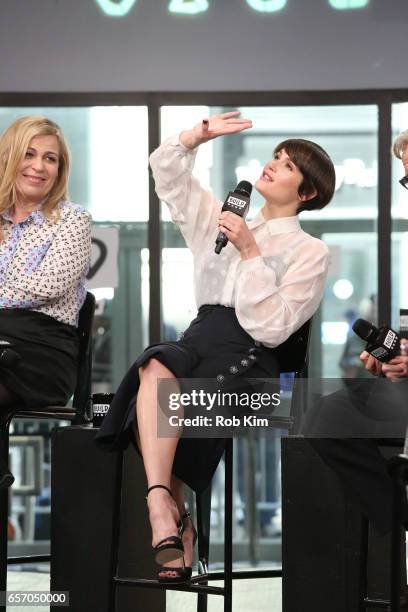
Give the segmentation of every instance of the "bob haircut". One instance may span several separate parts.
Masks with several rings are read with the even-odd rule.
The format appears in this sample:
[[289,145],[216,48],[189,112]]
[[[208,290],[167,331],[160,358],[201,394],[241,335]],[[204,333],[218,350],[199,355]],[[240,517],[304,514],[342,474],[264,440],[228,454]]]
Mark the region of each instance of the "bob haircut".
[[298,190],[299,196],[308,195],[316,191],[316,195],[311,199],[301,203],[298,208],[297,213],[307,210],[311,210],[322,209],[329,203],[333,196],[335,188],[335,171],[334,166],[329,156],[324,149],[317,144],[311,141],[303,139],[288,139],[278,144],[275,148],[274,154],[284,149],[291,160],[299,169],[303,176],[303,180]]
[[[59,145],[58,174],[55,183],[42,206],[42,211],[47,218],[51,219],[55,210],[62,199],[67,199],[68,195],[67,191],[70,163],[70,153],[61,129],[57,124],[45,117],[39,116],[29,116],[19,118],[10,125],[0,137],[0,214],[7,210],[17,201],[16,182],[19,166],[25,155],[32,139],[38,136],[56,136]],[[0,224],[0,241],[3,237]]]

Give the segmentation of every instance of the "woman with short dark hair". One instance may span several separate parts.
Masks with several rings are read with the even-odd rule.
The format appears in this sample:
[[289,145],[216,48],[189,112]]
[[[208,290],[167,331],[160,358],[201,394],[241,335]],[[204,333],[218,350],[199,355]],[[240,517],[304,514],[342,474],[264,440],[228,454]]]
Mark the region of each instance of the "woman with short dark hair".
[[[197,490],[204,490],[210,482],[223,451],[225,441],[217,439],[160,437],[157,430],[157,385],[159,379],[167,379],[177,390],[177,379],[196,378],[212,380],[218,388],[235,391],[243,374],[255,379],[279,377],[279,368],[274,350],[313,315],[321,300],[329,261],[328,248],[324,243],[302,231],[297,216],[299,210],[324,208],[334,194],[335,176],[333,164],[324,150],[314,143],[299,139],[287,140],[277,146],[272,159],[267,162],[255,186],[265,201],[263,208],[250,223],[234,213],[221,210],[222,204],[210,192],[203,189],[192,173],[196,150],[200,144],[219,136],[237,133],[251,127],[251,121],[239,117],[239,111],[214,116],[167,140],[152,154],[150,160],[158,195],[169,207],[173,221],[178,225],[194,257],[196,298],[199,309],[197,316],[178,342],[162,343],[148,347],[125,376],[98,436],[99,443],[111,450],[126,446],[131,439],[136,439],[143,459],[148,483],[148,506],[157,563],[165,565],[158,571],[161,582],[183,582],[191,577],[192,549],[195,539],[195,531],[184,505],[183,482]],[[214,251],[215,239],[220,230],[230,240],[219,256]],[[183,566],[177,559],[184,555]]]

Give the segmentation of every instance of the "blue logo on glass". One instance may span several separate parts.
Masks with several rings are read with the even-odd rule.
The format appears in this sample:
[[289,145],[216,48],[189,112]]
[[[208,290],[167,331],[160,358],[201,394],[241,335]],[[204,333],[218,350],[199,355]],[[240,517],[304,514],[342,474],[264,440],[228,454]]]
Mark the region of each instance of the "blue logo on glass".
[[246,0],[248,5],[256,11],[259,12],[263,12],[267,13],[276,12],[284,8],[286,4],[287,0]]
[[138,0],[96,0],[96,1],[104,12],[110,16],[122,17],[126,15],[131,9]]
[[209,6],[208,0],[171,0],[168,8],[170,12],[176,13],[187,14],[195,14],[207,11]]
[[369,5],[369,0],[329,0],[330,5],[334,8],[340,10],[354,9],[363,8]]
[[[192,15],[205,12],[209,9],[209,0],[169,0],[168,10],[172,13],[179,14],[188,14]],[[126,16],[138,0],[95,0],[105,14],[109,16],[120,17]],[[249,7],[257,12],[266,13],[273,13],[281,10],[287,5],[287,0],[245,0]],[[330,6],[338,10],[344,10],[364,8],[369,5],[370,0],[328,0]]]

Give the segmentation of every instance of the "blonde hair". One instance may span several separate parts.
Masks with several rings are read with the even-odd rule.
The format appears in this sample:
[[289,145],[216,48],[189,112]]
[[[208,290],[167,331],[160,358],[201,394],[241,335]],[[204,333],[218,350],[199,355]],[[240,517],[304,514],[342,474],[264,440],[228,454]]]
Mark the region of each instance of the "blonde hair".
[[[68,195],[67,191],[70,165],[70,153],[61,129],[58,125],[46,117],[38,116],[29,116],[19,118],[10,125],[0,137],[0,215],[17,201],[16,182],[19,166],[25,155],[32,139],[38,136],[56,136],[59,146],[59,155],[58,176],[42,207],[42,211],[47,218],[51,218],[61,199],[67,199]],[[3,239],[2,221],[0,221],[0,240]]]
[[401,159],[405,149],[408,145],[408,130],[406,130],[401,133],[400,133],[396,139],[393,144],[393,152],[395,156],[399,159]]

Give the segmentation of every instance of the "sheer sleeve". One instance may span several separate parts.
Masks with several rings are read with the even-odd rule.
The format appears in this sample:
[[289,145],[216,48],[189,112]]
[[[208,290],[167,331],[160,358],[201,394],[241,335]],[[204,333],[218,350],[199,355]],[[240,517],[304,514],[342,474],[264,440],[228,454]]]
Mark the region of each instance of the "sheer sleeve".
[[192,150],[187,148],[179,142],[179,134],[166,140],[150,155],[150,162],[155,182],[156,193],[166,204],[170,212],[172,221],[178,225],[184,237],[189,248],[194,252],[201,246],[203,241],[212,236],[216,230],[218,225],[217,221],[221,210],[222,204],[215,198],[211,192],[202,188],[198,180],[192,174],[197,149]]
[[322,298],[329,262],[329,252],[327,246],[319,240],[312,238],[306,249],[303,241],[294,250],[285,273],[278,279],[276,270],[260,256],[249,260],[240,261],[238,272],[235,303],[237,317],[242,327],[256,340],[269,347],[275,347],[281,344],[295,331],[315,313]]

